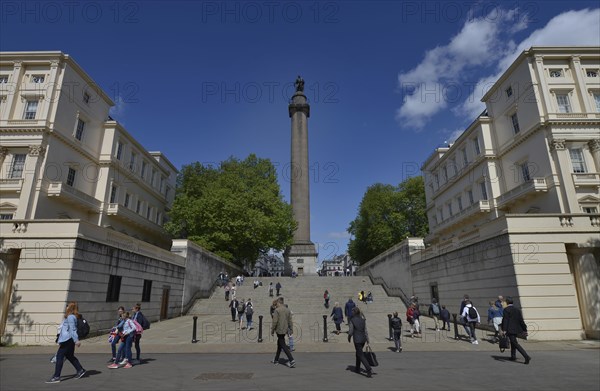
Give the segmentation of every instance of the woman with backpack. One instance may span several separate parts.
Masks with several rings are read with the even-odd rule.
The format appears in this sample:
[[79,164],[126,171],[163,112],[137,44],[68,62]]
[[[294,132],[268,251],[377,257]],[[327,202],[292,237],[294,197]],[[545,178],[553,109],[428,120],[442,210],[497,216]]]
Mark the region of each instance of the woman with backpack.
[[439,331],[439,326],[438,321],[439,323],[440,307],[436,298],[433,298],[431,304],[430,303],[428,314],[433,318],[436,332],[437,331]]
[[118,310],[118,317],[115,323],[115,325],[112,329],[110,333],[112,339],[108,338],[111,346],[112,358],[107,362],[110,364],[116,362],[116,346],[120,339],[118,336],[119,332],[122,331],[122,328],[124,320],[123,315],[126,309],[122,306],[119,306],[117,312]]
[[252,317],[253,319],[253,312],[254,312],[252,303],[250,298],[249,298],[246,304],[246,310],[245,310],[247,325],[247,330],[252,330],[253,328],[252,326],[253,322]]
[[465,301],[465,306],[463,310],[462,315],[466,320],[466,325],[469,329],[471,335],[470,336],[471,343],[477,345],[478,341],[475,334],[475,329],[477,324],[480,323],[480,317],[478,312],[469,299]]
[[66,306],[63,322],[62,320],[56,342],[60,345],[56,355],[55,371],[53,377],[45,383],[57,383],[61,381],[60,377],[65,357],[73,365],[77,372],[75,376],[76,378],[80,378],[84,376],[86,372],[74,354],[75,348],[81,346],[77,331],[77,326],[78,320],[81,316],[78,310],[77,302],[71,302]]
[[[142,330],[149,328],[149,321],[145,317],[141,311],[141,303],[137,303],[132,309],[133,314],[132,319],[133,321],[138,323],[141,326]],[[141,358],[140,340],[142,336],[142,332],[136,332],[134,338],[133,342],[136,350],[136,363],[139,365]]]

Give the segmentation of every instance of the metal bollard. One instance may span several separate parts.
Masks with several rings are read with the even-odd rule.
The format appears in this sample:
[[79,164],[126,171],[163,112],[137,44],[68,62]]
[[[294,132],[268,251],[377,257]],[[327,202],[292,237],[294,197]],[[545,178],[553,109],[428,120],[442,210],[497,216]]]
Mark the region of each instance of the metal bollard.
[[391,318],[392,320],[392,315],[390,314],[387,315],[388,319],[389,333],[389,338],[388,338],[391,342],[393,339],[393,332]]
[[193,328],[192,343],[196,343],[198,342],[197,337],[197,321],[198,317],[197,316],[193,316]]
[[327,331],[327,315],[323,315],[324,324],[323,335],[323,342],[328,342]]
[[457,319],[457,314],[452,314],[453,318],[454,330],[454,337],[457,341],[459,338],[458,334]]
[[264,342],[263,341],[262,335],[263,323],[263,315],[259,315],[259,323],[258,338],[257,342],[260,343]]

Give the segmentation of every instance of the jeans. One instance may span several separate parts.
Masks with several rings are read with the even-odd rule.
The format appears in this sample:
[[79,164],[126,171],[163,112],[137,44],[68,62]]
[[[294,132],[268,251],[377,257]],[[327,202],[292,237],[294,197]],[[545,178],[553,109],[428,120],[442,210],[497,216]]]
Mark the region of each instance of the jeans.
[[120,339],[117,334],[115,336],[112,342],[111,341],[111,346],[112,358],[116,358],[116,345],[119,343]]
[[134,337],[134,344],[136,351],[136,360],[140,360],[141,353],[140,344],[140,340],[142,336],[142,334],[136,334]]
[[135,332],[133,332],[125,336],[125,341],[122,341],[117,354],[117,358],[116,362],[120,361],[123,359],[127,359],[127,360],[130,364],[132,360],[132,343],[135,337]]
[[250,315],[246,314],[247,328],[252,328],[253,321],[252,319],[253,315]]
[[65,357],[73,365],[77,372],[84,370],[82,366],[78,360],[74,355],[75,347],[75,343],[72,338],[66,341],[59,344],[59,348],[56,355],[56,359],[54,377],[60,377]]
[[363,349],[363,348],[365,344],[364,342],[360,343],[354,343],[355,349],[356,362],[355,371],[359,372],[360,371],[360,367],[361,361],[368,373],[372,371],[372,369],[369,364],[364,354]]
[[401,330],[394,330],[393,333],[393,337],[397,351],[398,350],[402,348],[401,337]]
[[285,334],[277,334],[277,349],[274,361],[278,361],[281,353],[283,351],[286,355],[288,357],[289,361],[293,361],[294,360],[292,355],[286,343],[285,338]]
[[475,332],[475,327],[477,323],[478,322],[468,322],[466,326],[469,330],[471,339],[475,341],[477,340]]

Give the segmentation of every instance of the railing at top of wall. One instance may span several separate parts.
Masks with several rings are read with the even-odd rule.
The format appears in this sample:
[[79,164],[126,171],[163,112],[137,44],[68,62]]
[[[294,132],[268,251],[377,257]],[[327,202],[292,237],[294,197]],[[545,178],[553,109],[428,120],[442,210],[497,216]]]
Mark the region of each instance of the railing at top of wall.
[[385,281],[382,277],[373,277],[371,270],[363,269],[367,276],[371,279],[372,283],[377,285],[381,285],[384,290],[388,296],[399,297],[408,308],[410,302],[409,298],[401,288],[395,288],[389,287]]

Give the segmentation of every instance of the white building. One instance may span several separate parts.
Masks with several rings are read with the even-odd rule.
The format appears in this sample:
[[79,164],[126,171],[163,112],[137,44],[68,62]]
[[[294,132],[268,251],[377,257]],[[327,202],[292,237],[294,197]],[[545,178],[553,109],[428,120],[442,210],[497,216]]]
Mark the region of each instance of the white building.
[[[5,341],[24,343],[53,342],[52,329],[63,311],[66,301],[77,300],[94,329],[111,326],[117,302],[128,306],[143,301],[146,314],[155,319],[177,316],[186,305],[195,285],[183,286],[190,264],[186,254],[201,254],[195,258],[214,259],[195,247],[187,249],[185,244],[178,244],[180,256],[170,252],[172,241],[162,228],[173,199],[177,170],[161,152],[149,152],[116,121],[109,117],[109,108],[115,104],[69,55],[59,52],[3,52],[0,56],[0,255],[0,266],[2,301],[0,327]],[[197,282],[201,273],[197,267],[194,271]]]
[[482,99],[487,109],[450,145],[436,150],[423,165],[430,232],[425,241],[428,248],[413,257],[412,274],[414,292],[423,299],[438,294],[442,303],[457,307],[463,294],[467,293],[482,307],[499,294],[516,296],[523,308],[525,318],[535,329],[533,339],[578,339],[585,335],[598,338],[600,326],[599,280],[600,276],[600,96],[600,47],[533,47],[521,54]]

